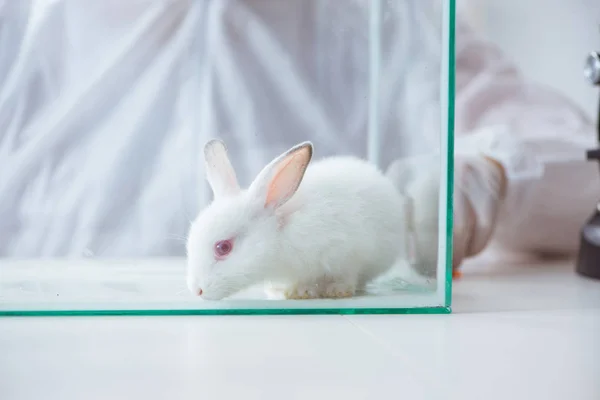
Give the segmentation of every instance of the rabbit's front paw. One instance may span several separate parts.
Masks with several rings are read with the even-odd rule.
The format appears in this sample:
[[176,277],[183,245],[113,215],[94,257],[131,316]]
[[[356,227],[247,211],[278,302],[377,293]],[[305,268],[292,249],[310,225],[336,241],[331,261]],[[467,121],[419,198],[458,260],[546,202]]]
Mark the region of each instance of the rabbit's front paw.
[[320,297],[318,289],[318,285],[314,284],[297,284],[289,287],[284,290],[284,295],[286,299],[315,299]]
[[354,296],[356,289],[356,285],[348,282],[330,282],[326,287],[323,293],[322,297],[327,298],[348,298]]
[[265,285],[264,290],[268,300],[282,300],[286,299],[285,292],[286,288],[285,286],[276,284],[271,282],[267,282]]

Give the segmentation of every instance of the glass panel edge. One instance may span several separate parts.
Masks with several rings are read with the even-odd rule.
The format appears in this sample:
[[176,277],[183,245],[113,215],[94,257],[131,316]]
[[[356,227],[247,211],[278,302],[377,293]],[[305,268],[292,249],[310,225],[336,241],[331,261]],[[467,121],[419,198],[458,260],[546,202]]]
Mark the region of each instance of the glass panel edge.
[[334,308],[330,309],[232,309],[206,310],[189,309],[167,310],[80,310],[73,311],[63,310],[42,311],[38,310],[16,311],[0,311],[0,317],[62,317],[71,316],[75,317],[88,316],[196,316],[269,315],[347,315],[370,314],[450,314],[452,310],[448,307],[419,307],[415,308],[376,308],[338,309]]
[[454,113],[455,109],[455,46],[456,4],[455,0],[448,0],[448,11],[449,15],[448,26],[448,65],[447,108],[447,123],[448,129],[447,136],[448,140],[447,153],[447,201],[446,224],[446,280],[445,300],[444,305],[450,312],[452,301],[452,267],[453,245],[453,199],[454,177],[454,123],[455,117]]

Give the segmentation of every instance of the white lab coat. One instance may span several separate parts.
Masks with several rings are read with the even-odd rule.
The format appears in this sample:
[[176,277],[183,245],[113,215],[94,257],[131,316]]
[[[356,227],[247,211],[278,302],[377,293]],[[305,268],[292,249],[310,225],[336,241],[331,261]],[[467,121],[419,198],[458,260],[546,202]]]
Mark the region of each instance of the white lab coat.
[[[310,0],[271,1],[107,0],[100,2],[26,0],[0,2],[3,31],[0,35],[0,220],[0,256],[134,256],[181,255],[189,221],[211,198],[203,179],[201,147],[209,137],[220,136],[226,140],[241,182],[247,184],[264,163],[291,145],[304,139],[314,140],[319,157],[341,152],[365,157],[368,85],[368,1]],[[499,159],[508,171],[509,188],[497,231],[497,242],[518,250],[574,250],[577,231],[599,195],[597,169],[583,160],[584,151],[595,144],[590,121],[565,99],[526,82],[498,52],[463,25],[459,17],[457,49],[456,152],[483,152]],[[438,0],[388,2],[384,10],[381,110],[382,146],[381,167],[407,155],[439,151],[439,81],[441,18]]]
[[[588,162],[585,158],[586,150],[598,147],[595,115],[584,112],[575,99],[569,98],[558,91],[563,81],[571,82],[574,74],[583,83],[583,63],[585,52],[573,61],[572,48],[585,48],[590,51],[600,47],[600,35],[597,28],[600,21],[600,2],[588,0],[578,2],[536,1],[527,6],[531,9],[553,11],[554,17],[536,19],[529,29],[536,32],[548,30],[554,32],[544,36],[553,40],[542,45],[522,37],[532,54],[529,58],[537,58],[537,67],[555,71],[554,82],[547,76],[535,78],[530,69],[527,77],[519,71],[516,65],[495,46],[476,35],[459,20],[457,30],[457,71],[456,132],[459,137],[456,144],[456,154],[472,154],[475,148],[500,161],[507,171],[507,194],[501,205],[491,247],[506,252],[545,256],[572,255],[577,251],[579,243],[579,231],[587,218],[593,213],[600,196],[600,176],[597,163]],[[566,65],[572,68],[553,69],[554,58],[560,59],[564,55],[570,57],[569,62],[557,61],[562,66]],[[597,91],[590,86],[588,91],[595,93],[594,104],[584,109],[597,111]],[[571,33],[558,34],[561,29],[576,27]],[[557,26],[557,15],[559,20],[568,19],[568,23]],[[518,2],[510,1],[508,7],[519,8]],[[520,33],[525,35],[525,29],[521,28]],[[500,8],[496,2],[493,7]]]

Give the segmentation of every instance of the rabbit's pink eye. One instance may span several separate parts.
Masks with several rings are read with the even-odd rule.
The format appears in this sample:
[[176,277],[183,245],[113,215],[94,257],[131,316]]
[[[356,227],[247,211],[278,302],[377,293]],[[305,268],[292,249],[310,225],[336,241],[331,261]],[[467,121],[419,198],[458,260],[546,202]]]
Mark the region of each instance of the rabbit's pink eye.
[[217,242],[214,247],[214,251],[216,256],[220,258],[227,256],[231,251],[233,247],[232,241],[230,240],[223,240]]

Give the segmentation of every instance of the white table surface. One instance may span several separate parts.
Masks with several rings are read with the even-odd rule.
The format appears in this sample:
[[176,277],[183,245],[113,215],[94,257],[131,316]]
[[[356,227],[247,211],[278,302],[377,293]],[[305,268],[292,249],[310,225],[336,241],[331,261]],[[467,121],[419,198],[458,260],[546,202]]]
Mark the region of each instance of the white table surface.
[[22,399],[245,399],[489,399],[600,400],[600,282],[581,278],[573,272],[572,262],[531,265],[476,265],[468,267],[462,280],[455,283],[453,315],[330,316],[122,317],[0,318],[0,400]]

